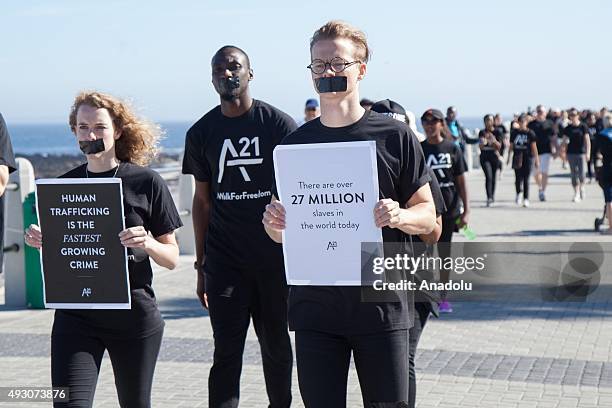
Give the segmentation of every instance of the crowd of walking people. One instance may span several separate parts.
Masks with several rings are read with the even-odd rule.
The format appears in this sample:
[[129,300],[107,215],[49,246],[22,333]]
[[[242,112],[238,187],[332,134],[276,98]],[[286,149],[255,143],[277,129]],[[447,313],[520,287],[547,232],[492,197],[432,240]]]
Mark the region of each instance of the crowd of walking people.
[[[445,293],[427,294],[421,299],[402,298],[396,301],[362,302],[360,286],[286,286],[282,245],[287,213],[275,190],[272,154],[277,145],[365,141],[376,141],[379,199],[372,212],[384,242],[451,242],[453,233],[469,223],[470,198],[465,175],[468,170],[465,157],[469,144],[478,144],[480,164],[485,174],[487,206],[495,205],[496,180],[505,160],[516,172],[517,203],[529,207],[529,178],[534,171],[540,201],[545,201],[550,162],[559,157],[570,169],[575,202],[584,198],[585,176],[600,181],[609,213],[612,200],[612,126],[606,109],[597,112],[538,108],[518,115],[505,127],[501,115],[487,114],[476,138],[457,119],[457,108],[428,109],[419,116],[425,134],[418,132],[415,116],[391,100],[375,102],[359,98],[359,84],[366,76],[370,50],[364,32],[344,22],[330,21],[314,32],[309,47],[313,85],[320,98],[306,100],[304,123],[299,127],[287,113],[251,96],[249,84],[255,78],[248,54],[237,46],[223,46],[211,58],[212,83],[220,103],[195,122],[186,135],[183,172],[196,178],[192,212],[196,248],[195,273],[197,298],[209,314],[214,336],[213,363],[208,376],[209,407],[238,407],[242,360],[248,328],[252,320],[261,347],[265,384],[271,407],[289,407],[292,401],[291,382],[294,361],[288,329],[295,332],[295,349],[300,395],[306,407],[345,407],[351,354],[359,377],[364,407],[414,406],[416,391],[414,357],[418,340],[430,314],[453,311]],[[173,270],[179,257],[174,233],[182,224],[168,190],[159,176],[145,166],[156,149],[159,128],[136,116],[128,105],[112,96],[96,92],[79,93],[70,111],[69,125],[88,162],[61,177],[122,179],[125,190],[126,227],[117,237],[132,255],[128,267],[132,300],[132,310],[57,310],[52,331],[51,364],[52,385],[71,388],[70,401],[55,406],[92,406],[102,354],[109,351],[121,407],[151,407],[151,387],[164,326],[153,292],[151,261]],[[25,230],[26,244],[42,249],[44,232],[35,224]],[[248,192],[241,201],[231,199],[233,192]]]

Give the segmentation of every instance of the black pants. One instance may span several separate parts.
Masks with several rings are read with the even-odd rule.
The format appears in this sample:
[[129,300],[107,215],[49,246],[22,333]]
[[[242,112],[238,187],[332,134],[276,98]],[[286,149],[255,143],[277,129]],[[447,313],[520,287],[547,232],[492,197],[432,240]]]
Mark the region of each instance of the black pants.
[[69,403],[54,403],[54,407],[62,407],[79,408],[92,407],[97,380],[104,351],[107,350],[112,364],[120,406],[132,408],[151,407],[151,391],[154,371],[161,344],[163,329],[145,338],[123,339],[117,339],[107,338],[103,335],[88,335],[53,333],[51,344],[51,370],[53,387],[69,387]]
[[416,311],[415,315],[414,326],[409,331],[409,358],[408,362],[409,374],[409,389],[408,406],[411,408],[415,408],[416,392],[416,381],[415,358],[416,352],[421,335],[429,316],[431,308],[429,304],[420,302],[416,302],[415,307]]
[[495,156],[490,156],[488,155],[484,157],[481,155],[480,159],[480,163],[485,175],[485,185],[486,189],[487,199],[494,200],[496,184],[497,172],[499,168],[499,159]]
[[362,393],[364,407],[371,408],[398,407],[400,402],[406,403],[408,391],[408,330],[400,330],[358,335],[339,335],[315,331],[299,330],[295,332],[297,366],[300,391],[305,408],[346,408],[347,383],[350,361],[352,351]]
[[207,289],[210,318],[214,335],[214,359],[208,380],[209,394],[209,407],[214,408],[231,408],[238,407],[240,392],[240,379],[243,355],[247,333],[251,318],[260,344],[266,388],[271,408],[282,408],[289,407],[291,403],[291,379],[293,360],[287,322],[287,286],[284,279],[284,274],[263,270],[253,274],[252,278],[246,278],[238,285],[231,290],[231,294],[226,291],[218,291],[210,287],[207,279]]
[[516,193],[519,194],[523,191],[523,198],[528,200],[529,196],[529,178],[531,171],[532,161],[528,159],[524,160],[520,168],[515,169],[515,185]]

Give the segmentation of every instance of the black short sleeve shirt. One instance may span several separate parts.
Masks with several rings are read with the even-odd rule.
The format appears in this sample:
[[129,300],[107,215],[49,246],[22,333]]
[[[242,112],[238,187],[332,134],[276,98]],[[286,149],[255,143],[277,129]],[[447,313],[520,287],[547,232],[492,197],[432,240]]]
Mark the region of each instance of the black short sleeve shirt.
[[[379,197],[392,199],[404,205],[418,189],[430,181],[423,154],[416,137],[407,125],[389,117],[375,112],[366,111],[360,120],[348,126],[336,128],[325,127],[319,118],[308,122],[284,139],[281,144],[285,145],[296,144],[344,142],[360,141],[375,141],[379,184]],[[326,332],[347,334],[368,333],[409,328],[412,324],[413,297],[407,293],[398,302],[361,302],[361,287],[333,286],[291,286],[289,293],[289,324],[291,330],[317,330]],[[406,242],[407,237],[402,231],[385,227],[382,231],[384,242]]]

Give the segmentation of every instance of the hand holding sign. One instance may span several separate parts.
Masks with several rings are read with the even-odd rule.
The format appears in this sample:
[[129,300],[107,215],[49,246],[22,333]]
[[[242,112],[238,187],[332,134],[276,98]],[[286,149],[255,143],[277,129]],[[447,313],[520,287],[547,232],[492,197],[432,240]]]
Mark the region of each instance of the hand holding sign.
[[284,207],[279,200],[273,200],[270,204],[266,205],[265,210],[262,221],[265,226],[270,229],[276,231],[282,231],[285,227],[285,218],[286,212]]
[[31,224],[25,231],[25,243],[29,246],[38,249],[42,248],[42,233],[39,227],[35,224]]
[[146,249],[151,245],[149,245],[151,238],[148,233],[143,226],[136,226],[125,229],[118,234],[122,245],[129,248],[141,248]]
[[376,226],[380,228],[387,226],[391,228],[395,228],[399,225],[400,219],[400,206],[398,202],[391,199],[383,199],[378,201],[374,209],[374,215]]

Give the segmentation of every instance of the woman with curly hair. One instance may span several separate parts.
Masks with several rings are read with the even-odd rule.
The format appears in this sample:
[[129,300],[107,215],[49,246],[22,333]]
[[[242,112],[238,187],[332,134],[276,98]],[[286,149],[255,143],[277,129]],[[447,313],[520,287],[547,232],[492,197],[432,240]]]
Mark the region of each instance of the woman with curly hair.
[[[69,403],[53,403],[57,407],[92,407],[97,379],[104,351],[108,351],[112,363],[120,407],[149,407],[154,369],[160,348],[164,324],[157,306],[152,286],[152,271],[150,260],[171,270],[178,264],[178,248],[174,233],[182,224],[166,184],[158,174],[145,166],[155,154],[160,133],[159,128],[137,117],[128,105],[112,96],[96,92],[83,92],[76,96],[68,122],[88,162],[59,177],[66,178],[79,178],[116,177],[122,179],[124,213],[126,229],[120,232],[118,238],[127,249],[131,297],[131,310],[56,310],[52,332],[51,365],[53,387],[69,387]],[[41,249],[43,236],[39,226],[31,225],[26,231],[26,244]]]

